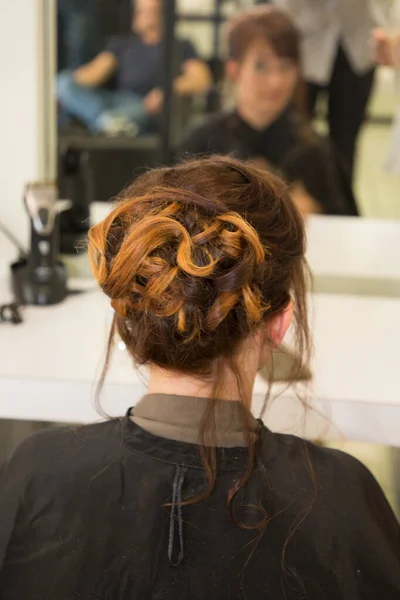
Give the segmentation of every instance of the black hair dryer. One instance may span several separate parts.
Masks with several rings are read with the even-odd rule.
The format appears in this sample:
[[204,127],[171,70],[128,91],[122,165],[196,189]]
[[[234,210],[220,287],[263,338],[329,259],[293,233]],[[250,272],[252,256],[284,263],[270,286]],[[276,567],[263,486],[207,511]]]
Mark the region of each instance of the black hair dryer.
[[70,207],[71,203],[66,200],[58,200],[58,190],[55,184],[41,183],[34,183],[26,185],[24,198],[27,211],[30,218],[31,234],[30,250],[28,256],[19,260],[11,265],[12,283],[16,299],[19,304],[49,305],[61,302],[67,296],[67,271],[65,265],[58,260],[59,248],[59,214]]

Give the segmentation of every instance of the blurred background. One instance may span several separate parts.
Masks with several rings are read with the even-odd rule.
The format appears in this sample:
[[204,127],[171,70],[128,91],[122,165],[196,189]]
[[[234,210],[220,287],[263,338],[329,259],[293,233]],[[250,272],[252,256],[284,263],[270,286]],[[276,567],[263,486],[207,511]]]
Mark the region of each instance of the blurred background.
[[[60,231],[57,247],[75,295],[58,306],[21,308],[22,324],[12,325],[9,310],[3,309],[0,326],[0,460],[6,458],[21,439],[37,428],[96,419],[93,408],[82,409],[79,393],[91,403],[93,383],[98,375],[103,337],[95,338],[90,320],[95,313],[104,325],[109,322],[104,306],[87,283],[90,275],[84,244],[90,224],[106,215],[111,201],[135,176],[150,168],[178,160],[187,153],[204,153],[199,139],[212,130],[213,116],[234,113],[240,84],[227,67],[230,57],[224,26],[226,21],[252,6],[269,4],[242,0],[3,0],[0,10],[0,61],[2,77],[0,108],[0,304],[8,307],[15,297],[9,278],[10,263],[30,255],[31,221],[23,203],[24,190],[27,182],[56,182],[57,196],[70,202],[57,220]],[[315,398],[331,406],[327,420],[336,426],[325,441],[354,453],[374,471],[395,509],[400,503],[400,375],[396,360],[400,335],[400,144],[396,116],[400,106],[397,53],[400,13],[396,0],[277,0],[274,4],[287,11],[299,32],[302,56],[300,77],[304,94],[305,119],[321,144],[327,142],[332,159],[323,172],[313,158],[289,170],[288,161],[275,164],[271,156],[283,133],[269,139],[269,126],[261,130],[250,123],[245,137],[228,149],[244,158],[265,159],[295,187],[300,180],[300,194],[309,233],[309,261],[314,274],[316,361],[313,366]],[[129,405],[125,359],[118,359],[110,389],[123,409]],[[281,54],[272,46],[271,64],[263,67],[280,94],[278,74],[295,67]],[[333,197],[329,208],[319,196],[320,188]],[[281,110],[292,111],[294,92]],[[381,33],[391,55],[382,55]],[[263,143],[272,145],[270,150],[252,151]],[[82,301],[81,290],[96,298]],[[279,414],[270,418],[280,428]],[[320,438],[315,428],[310,435]]]

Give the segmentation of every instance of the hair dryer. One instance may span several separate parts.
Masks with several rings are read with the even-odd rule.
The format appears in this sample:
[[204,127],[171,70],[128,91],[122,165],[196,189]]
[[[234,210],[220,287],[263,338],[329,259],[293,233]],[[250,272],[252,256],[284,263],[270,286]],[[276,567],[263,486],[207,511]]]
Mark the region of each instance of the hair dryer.
[[67,296],[67,273],[65,265],[58,260],[59,246],[59,214],[71,206],[70,200],[58,200],[58,190],[55,184],[43,183],[33,183],[26,186],[24,198],[26,207],[30,220],[31,235],[30,250],[26,259],[21,259],[11,265],[12,280],[14,292],[18,303],[23,304],[47,305],[61,302]]

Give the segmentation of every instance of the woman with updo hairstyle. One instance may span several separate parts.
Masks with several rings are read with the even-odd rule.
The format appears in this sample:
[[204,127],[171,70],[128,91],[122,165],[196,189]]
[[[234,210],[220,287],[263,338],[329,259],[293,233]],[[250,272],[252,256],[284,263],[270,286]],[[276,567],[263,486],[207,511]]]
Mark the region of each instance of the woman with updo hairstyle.
[[107,218],[90,230],[89,254],[95,278],[115,309],[106,359],[108,364],[115,339],[122,339],[135,364],[148,367],[148,393],[124,416],[88,426],[48,430],[25,440],[5,467],[0,482],[0,599],[5,600],[170,600],[300,600],[397,600],[400,596],[400,527],[378,484],[368,470],[351,456],[295,437],[271,432],[252,411],[252,390],[258,369],[265,365],[271,372],[272,356],[291,325],[291,341],[304,364],[308,361],[310,341],[307,323],[305,241],[303,221],[282,180],[236,159],[212,157],[145,173],[126,189]]

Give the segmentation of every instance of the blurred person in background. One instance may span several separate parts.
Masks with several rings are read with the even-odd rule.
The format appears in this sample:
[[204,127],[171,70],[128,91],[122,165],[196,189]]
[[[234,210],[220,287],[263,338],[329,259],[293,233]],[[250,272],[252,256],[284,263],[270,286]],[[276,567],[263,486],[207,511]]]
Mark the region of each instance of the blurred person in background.
[[[57,87],[58,100],[62,110],[82,123],[92,132],[114,134],[123,133],[134,135],[156,127],[157,119],[163,105],[163,37],[162,0],[136,0],[132,24],[132,35],[119,35],[112,38],[106,48],[89,63],[72,72],[63,72],[58,76]],[[177,39],[175,49],[174,74],[174,90],[176,94],[189,95],[204,92],[211,84],[211,77],[208,67],[199,59],[192,43],[188,40]],[[113,76],[115,80],[115,89],[107,89],[106,85]]]
[[288,11],[293,17],[302,34],[302,48],[304,73],[308,86],[308,102],[311,115],[321,92],[327,95],[327,114],[330,136],[352,178],[354,173],[357,139],[364,120],[374,81],[374,62],[370,45],[370,38],[373,28],[387,23],[392,0],[271,0],[273,4]]
[[295,436],[271,432],[251,411],[254,381],[259,367],[268,363],[292,322],[292,339],[303,361],[308,362],[310,341],[307,318],[305,240],[304,222],[287,193],[287,186],[273,174],[227,157],[212,158],[152,171],[135,180],[107,218],[90,230],[89,252],[94,275],[115,310],[108,348],[108,360],[118,333],[135,363],[149,366],[148,393],[123,417],[85,426],[47,430],[25,440],[5,467],[0,480],[0,600],[109,600],[265,600],[398,600],[400,596],[400,526],[372,474],[354,458],[342,452],[318,446]]
[[318,137],[309,124],[304,96],[304,87],[301,75],[300,34],[288,14],[273,6],[259,6],[240,13],[229,22],[227,31],[228,53],[226,72],[234,87],[235,105],[233,109],[215,115],[189,132],[182,141],[179,151],[180,155],[230,154],[243,159],[250,159],[261,167],[277,170],[291,185],[292,197],[303,214],[317,213],[357,215],[357,209],[349,177],[334,149],[329,142]]
[[395,116],[393,130],[387,158],[385,162],[385,168],[388,172],[396,175],[400,175],[400,0],[396,0],[393,5],[390,15],[390,28],[377,28],[373,33],[373,46],[377,63],[382,66],[393,67],[396,72],[396,84],[399,97],[399,104]]

